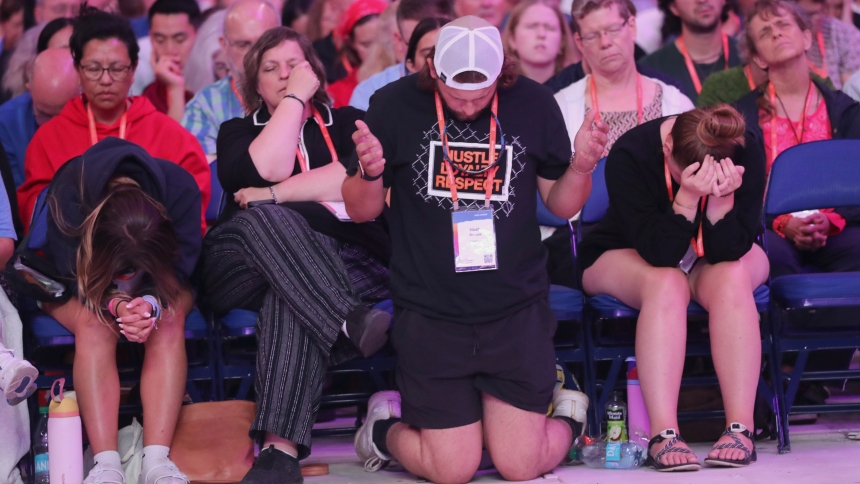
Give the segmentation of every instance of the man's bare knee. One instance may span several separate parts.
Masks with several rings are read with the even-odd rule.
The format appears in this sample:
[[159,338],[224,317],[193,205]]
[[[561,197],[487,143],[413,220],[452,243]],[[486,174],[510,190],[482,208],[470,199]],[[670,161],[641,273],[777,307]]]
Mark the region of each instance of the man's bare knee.
[[476,451],[463,452],[457,453],[455,457],[450,454],[442,455],[424,455],[425,468],[430,471],[428,476],[424,476],[438,484],[459,484],[469,482],[477,471],[480,464],[481,454],[481,450],[479,447]]

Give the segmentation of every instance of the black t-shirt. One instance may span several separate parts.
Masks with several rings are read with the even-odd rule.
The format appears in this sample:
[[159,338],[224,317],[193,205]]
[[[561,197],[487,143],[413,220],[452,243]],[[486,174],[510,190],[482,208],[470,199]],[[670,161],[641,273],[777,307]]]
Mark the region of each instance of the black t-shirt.
[[[676,267],[690,247],[691,239],[697,235],[701,211],[693,222],[674,212],[666,187],[660,127],[667,118],[660,118],[635,127],[621,136],[610,151],[606,164],[606,183],[610,201],[607,213],[578,246],[578,257],[581,270],[589,268],[605,251],[633,247],[645,261],[656,267]],[[741,187],[736,191],[734,207],[717,224],[711,224],[705,216],[703,227],[704,258],[712,264],[738,259],[749,251],[757,236],[762,230],[761,213],[766,178],[764,153],[760,143],[748,129],[745,135],[745,148],[738,147],[732,159],[735,164],[745,168]],[[678,192],[679,185],[672,179],[673,194]]]
[[[643,58],[638,62],[642,65],[656,70],[675,79],[680,83],[682,92],[695,104],[698,97],[683,56],[677,47],[675,42],[670,42],[662,48]],[[725,59],[722,52],[717,61],[707,64],[694,64],[701,83],[703,84],[710,75],[726,69]],[[737,46],[737,41],[729,36],[728,42],[729,48],[729,68],[742,65]]]
[[[244,118],[235,118],[222,123],[217,140],[218,166],[218,177],[226,195],[227,204],[218,222],[226,221],[242,209],[230,195],[246,187],[268,187],[276,184],[261,177],[248,151],[251,144],[262,131],[271,117],[266,107],[262,106],[259,111]],[[368,249],[382,261],[387,261],[390,254],[390,244],[383,218],[373,223],[359,225],[340,221],[318,202],[286,202],[281,204],[302,214],[312,229],[343,241],[358,243]],[[364,112],[351,107],[333,108],[316,104],[329,133],[340,163],[347,167],[350,157],[354,156],[355,146],[351,137],[355,130],[355,121],[364,118]],[[304,125],[302,134],[311,170],[332,163],[331,154],[315,118],[310,117]],[[297,159],[291,176],[299,175],[302,169]]]
[[[385,187],[391,187],[391,207],[389,220],[392,243],[391,286],[395,304],[441,320],[469,324],[493,321],[511,314],[547,296],[549,287],[545,264],[546,250],[541,243],[536,214],[537,177],[553,180],[560,178],[569,164],[571,145],[560,110],[549,89],[521,76],[511,88],[499,90],[498,118],[507,147],[496,175],[493,202],[498,270],[455,273],[451,211],[452,203],[446,175],[441,170],[441,146],[433,93],[419,90],[416,74],[402,78],[376,92],[365,120],[371,131],[380,140],[386,162],[383,178]],[[488,108],[474,122],[464,123],[448,118],[449,144],[453,160],[487,159],[490,117]],[[481,208],[485,202],[483,189],[459,189],[460,207]],[[464,187],[486,179],[484,174],[468,178],[461,177]],[[354,156],[348,174],[357,172],[357,160]]]

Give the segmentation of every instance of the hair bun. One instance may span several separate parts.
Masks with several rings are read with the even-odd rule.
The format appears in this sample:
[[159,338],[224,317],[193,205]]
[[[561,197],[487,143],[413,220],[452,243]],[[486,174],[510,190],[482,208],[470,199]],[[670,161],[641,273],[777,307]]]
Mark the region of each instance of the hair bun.
[[699,121],[697,128],[697,135],[700,140],[705,146],[712,147],[718,146],[727,140],[731,140],[738,144],[743,145],[744,138],[745,124],[744,118],[732,107],[726,104],[721,104],[703,111],[706,111]]

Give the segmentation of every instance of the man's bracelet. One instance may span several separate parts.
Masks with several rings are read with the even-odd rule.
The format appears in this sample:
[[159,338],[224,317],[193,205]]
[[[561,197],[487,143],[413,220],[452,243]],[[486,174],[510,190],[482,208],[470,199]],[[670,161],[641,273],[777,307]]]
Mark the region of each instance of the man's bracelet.
[[275,204],[278,204],[278,202],[273,186],[269,186],[268,188],[270,192],[272,200],[273,200]]
[[359,166],[360,178],[366,181],[375,181],[382,177],[383,173],[378,174],[380,175],[374,176],[367,176],[367,175],[360,163],[359,162]]
[[597,162],[587,171],[582,171],[577,168],[575,161],[575,153],[571,156],[570,163],[570,167],[572,171],[576,174],[586,176],[593,174],[597,168]]

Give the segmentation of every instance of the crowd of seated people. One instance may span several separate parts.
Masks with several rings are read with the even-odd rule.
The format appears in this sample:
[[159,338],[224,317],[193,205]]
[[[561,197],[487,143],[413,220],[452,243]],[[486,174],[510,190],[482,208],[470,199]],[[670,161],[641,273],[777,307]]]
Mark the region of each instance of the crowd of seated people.
[[[546,302],[551,282],[579,288],[587,297],[605,293],[640,311],[636,329],[636,360],[651,427],[647,465],[659,471],[694,471],[705,465],[742,468],[756,461],[753,411],[761,366],[759,320],[752,292],[771,277],[814,272],[860,272],[860,207],[823,207],[761,219],[767,179],[780,153],[801,143],[860,137],[860,32],[822,0],[659,0],[142,0],[136,1],[0,0],[0,262],[5,267],[33,223],[46,226],[49,240],[39,251],[52,275],[68,289],[65,299],[40,301],[39,308],[75,336],[74,384],[95,462],[84,483],[125,483],[117,441],[120,389],[115,346],[124,340],[146,348],[140,386],[144,422],[141,484],[181,484],[189,480],[170,459],[170,446],[184,396],[186,369],[183,323],[201,295],[217,316],[239,308],[257,313],[256,412],[248,432],[261,450],[242,483],[302,483],[300,460],[308,458],[328,366],[375,354],[390,341],[397,359],[397,390],[374,394],[354,445],[366,469],[375,472],[395,459],[412,473],[435,482],[468,482],[479,467],[483,447],[506,480],[529,480],[556,467],[586,427],[587,395],[556,388],[552,338],[557,324]],[[678,432],[678,398],[685,358],[687,306],[693,300],[708,311],[711,351],[726,412],[725,431],[701,463]],[[568,236],[537,225],[536,200],[562,219],[575,219],[591,191],[591,175],[603,157],[610,209],[582,239],[573,265]],[[37,369],[0,339],[0,408],[25,401],[33,392]],[[839,350],[811,359],[816,368],[844,369],[855,352]],[[15,283],[4,275],[0,283],[25,317],[34,310],[15,295]],[[847,317],[843,311],[816,314],[816,323]],[[213,200],[213,175],[223,189],[225,201]],[[393,315],[373,305],[393,299]],[[40,199],[47,215],[33,218]]]

